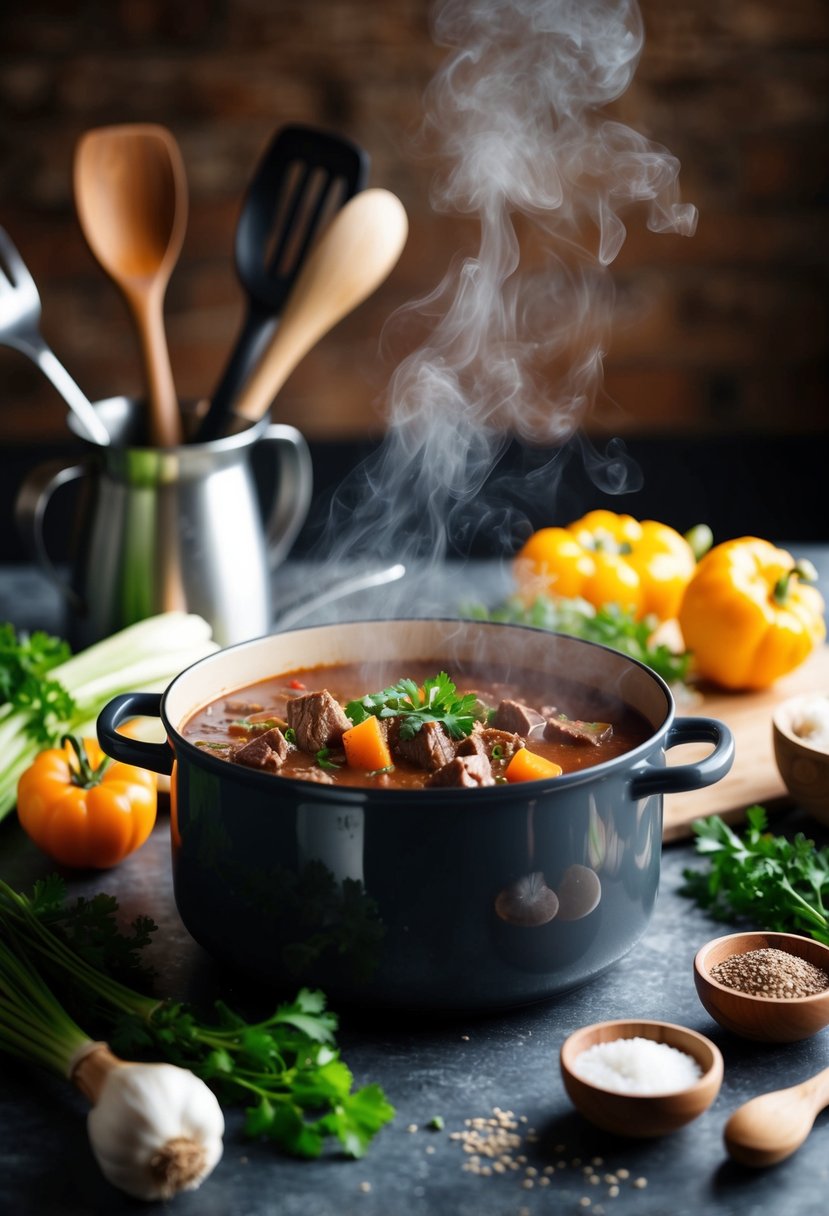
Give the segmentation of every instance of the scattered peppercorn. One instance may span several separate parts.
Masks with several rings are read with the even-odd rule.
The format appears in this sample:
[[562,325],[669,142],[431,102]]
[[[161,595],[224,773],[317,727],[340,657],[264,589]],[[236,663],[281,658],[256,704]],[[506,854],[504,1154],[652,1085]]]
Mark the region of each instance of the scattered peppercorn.
[[711,970],[712,978],[725,986],[746,994],[774,999],[793,999],[817,994],[829,988],[829,975],[806,960],[788,952],[773,948],[765,948],[729,956],[713,966]]
[[[562,1157],[554,1163],[531,1162],[524,1148],[537,1154],[538,1132],[528,1124],[528,1117],[494,1106],[490,1116],[476,1116],[464,1120],[464,1130],[450,1131],[448,1139],[459,1144],[467,1158],[461,1167],[465,1172],[483,1178],[516,1174],[515,1180],[521,1189],[528,1191],[538,1187],[550,1188],[554,1175],[566,1187],[573,1186],[573,1171],[578,1171],[583,1182],[593,1187],[596,1200],[585,1195],[577,1201],[581,1207],[589,1208],[591,1216],[603,1216],[604,1210],[600,1201],[618,1199],[622,1190],[620,1183],[630,1179],[630,1171],[624,1168],[612,1168],[606,1173],[599,1172],[606,1164],[602,1157],[594,1157],[587,1162],[577,1155],[568,1161]],[[646,1178],[638,1178],[627,1185],[641,1190],[648,1184]],[[566,1152],[566,1145],[558,1144],[553,1147],[556,1153]]]

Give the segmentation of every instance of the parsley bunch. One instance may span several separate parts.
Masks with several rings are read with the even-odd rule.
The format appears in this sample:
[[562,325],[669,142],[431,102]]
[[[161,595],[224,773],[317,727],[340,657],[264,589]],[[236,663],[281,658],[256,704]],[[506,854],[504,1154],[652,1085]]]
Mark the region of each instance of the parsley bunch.
[[75,708],[74,699],[60,681],[47,674],[68,659],[71,653],[67,642],[42,631],[17,634],[12,624],[4,623],[0,625],[0,703],[3,719],[18,711],[23,715],[25,733],[36,742],[47,744],[52,742],[64,722],[71,718]]
[[426,722],[437,722],[443,725],[451,737],[459,739],[468,736],[472,730],[476,711],[479,707],[475,693],[459,697],[455,685],[445,671],[426,679],[421,689],[412,679],[403,679],[393,686],[348,703],[344,710],[353,725],[357,725],[372,715],[382,719],[401,717],[400,738],[411,739]]
[[716,919],[727,921],[749,920],[762,930],[801,933],[829,945],[829,847],[818,848],[800,832],[791,839],[768,832],[765,808],[754,806],[747,811],[747,827],[740,837],[717,815],[693,823],[697,851],[708,863],[706,870],[685,869],[683,873],[685,883],[681,893],[695,900]]
[[31,897],[17,892],[0,879],[0,939],[24,962],[32,956],[73,1011],[102,1027],[115,1051],[125,1054],[136,1052],[165,1059],[186,1068],[212,1085],[223,1100],[245,1102],[247,1135],[268,1138],[286,1152],[302,1157],[319,1157],[328,1139],[335,1138],[348,1156],[362,1157],[377,1131],[396,1114],[377,1084],[354,1089],[352,1075],[335,1045],[336,1015],[327,1010],[323,993],[302,989],[293,1001],[279,1005],[269,1017],[249,1022],[217,1000],[214,1022],[202,1021],[189,1006],[143,994],[115,979],[111,971],[129,971],[146,979],[136,956],[156,927],[147,917],[136,918],[128,935],[120,935],[116,923],[117,901],[106,895],[67,904],[63,881],[56,876],[35,885]]
[[559,598],[540,595],[528,606],[518,597],[512,597],[499,607],[491,610],[479,605],[465,605],[462,610],[465,615],[477,620],[488,620],[541,628],[603,644],[647,665],[670,684],[685,682],[691,658],[689,652],[677,653],[664,643],[653,643],[652,638],[655,622],[647,619],[637,620],[632,612],[616,604],[607,604],[597,610],[586,601],[576,598]]

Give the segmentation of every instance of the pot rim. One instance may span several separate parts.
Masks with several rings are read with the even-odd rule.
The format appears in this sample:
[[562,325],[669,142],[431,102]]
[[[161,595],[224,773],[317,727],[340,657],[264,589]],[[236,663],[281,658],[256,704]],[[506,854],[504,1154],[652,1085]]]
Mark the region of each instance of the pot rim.
[[[219,775],[230,775],[234,781],[257,788],[280,789],[292,795],[307,793],[310,785],[315,800],[357,806],[377,802],[406,805],[425,797],[430,805],[458,804],[460,791],[452,788],[404,789],[327,785],[235,765],[228,774],[228,763],[190,742],[171,721],[167,708],[172,690],[194,669],[208,664],[231,652],[260,645],[276,635],[272,633],[231,645],[195,661],[171,681],[161,698],[160,715],[169,740],[174,739],[176,759],[181,749],[187,757]],[[563,788],[569,789],[608,776],[628,767],[634,768],[638,760],[648,756],[656,743],[668,733],[676,714],[676,705],[669,686],[663,678],[641,661],[601,643],[542,628],[505,622],[484,622],[458,617],[406,617],[340,622],[336,625],[387,626],[412,620],[432,621],[436,624],[465,624],[565,639],[580,646],[591,647],[644,672],[654,682],[665,698],[665,715],[658,727],[639,745],[608,760],[573,772],[526,782],[479,787],[474,792],[475,796],[488,802],[513,801],[520,790],[541,797]],[[317,626],[300,626],[277,632],[279,636],[332,628],[330,623]]]

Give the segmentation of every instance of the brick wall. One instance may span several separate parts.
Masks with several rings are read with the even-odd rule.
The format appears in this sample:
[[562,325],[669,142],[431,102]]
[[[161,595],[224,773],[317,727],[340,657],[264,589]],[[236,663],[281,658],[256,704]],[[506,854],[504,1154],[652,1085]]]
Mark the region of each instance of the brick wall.
[[[140,391],[142,380],[135,337],[125,307],[88,252],[72,213],[71,170],[74,142],[89,127],[124,121],[156,121],[171,127],[181,146],[189,177],[190,215],[185,245],[167,294],[168,340],[180,395],[203,396],[215,384],[241,315],[241,298],[232,267],[232,242],[240,194],[273,129],[291,120],[316,123],[349,133],[371,153],[373,182],[398,192],[409,212],[412,236],[397,270],[376,295],[323,340],[292,376],[278,403],[279,418],[300,424],[311,439],[353,438],[381,431],[380,399],[393,365],[377,353],[381,325],[395,307],[432,289],[469,231],[461,222],[429,210],[430,165],[415,158],[408,141],[422,112],[422,95],[445,53],[431,41],[426,0],[105,0],[74,3],[28,0],[0,14],[0,220],[20,248],[41,289],[45,332],[62,360],[91,397]],[[617,106],[623,120],[665,145],[681,160],[683,195],[700,207],[696,237],[655,236],[634,225],[615,267],[619,309],[604,379],[608,397],[590,426],[631,435],[825,432],[826,401],[827,231],[827,52],[829,13],[825,0],[642,1],[648,41],[632,88]],[[52,390],[20,356],[0,349],[0,433],[8,445],[61,440],[65,411]]]

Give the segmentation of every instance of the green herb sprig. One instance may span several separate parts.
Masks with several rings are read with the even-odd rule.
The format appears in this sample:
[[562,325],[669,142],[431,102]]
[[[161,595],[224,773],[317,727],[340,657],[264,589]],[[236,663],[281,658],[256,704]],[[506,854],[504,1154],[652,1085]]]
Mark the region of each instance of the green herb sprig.
[[818,848],[800,832],[791,839],[768,832],[766,810],[759,805],[747,810],[747,825],[741,836],[717,815],[693,823],[697,851],[708,862],[705,870],[684,869],[682,894],[693,899],[716,919],[734,922],[748,920],[763,930],[801,933],[829,945],[829,847]]
[[345,708],[346,715],[355,726],[372,715],[382,719],[401,717],[400,738],[412,739],[427,721],[441,723],[451,737],[461,739],[471,734],[478,702],[475,693],[458,697],[456,686],[445,671],[435,676],[426,679],[421,687],[412,679],[403,679],[393,686],[348,703]]
[[74,700],[60,680],[50,677],[48,673],[68,659],[71,652],[67,642],[42,631],[17,633],[11,624],[4,623],[0,625],[0,703],[3,719],[19,711],[25,724],[25,733],[36,742],[46,744],[52,742],[62,723],[70,718],[75,708]]
[[687,679],[691,658],[688,652],[678,653],[663,642],[653,643],[652,637],[656,622],[651,619],[636,620],[632,612],[613,603],[596,609],[586,601],[578,598],[557,598],[541,595],[528,605],[518,597],[512,597],[493,610],[477,604],[463,605],[461,612],[472,619],[497,621],[546,629],[603,644],[647,665],[670,684],[682,683]]

